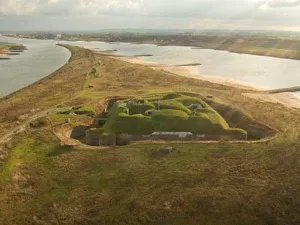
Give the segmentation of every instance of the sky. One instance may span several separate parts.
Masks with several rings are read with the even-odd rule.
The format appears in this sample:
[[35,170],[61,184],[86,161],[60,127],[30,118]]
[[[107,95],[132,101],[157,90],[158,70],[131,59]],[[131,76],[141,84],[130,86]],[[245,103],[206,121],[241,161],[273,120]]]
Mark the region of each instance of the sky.
[[71,31],[76,30],[80,31],[87,30],[116,29],[124,29],[128,28],[135,29],[202,29],[257,30],[271,30],[300,31],[300,0],[0,0],[0,30],[8,31],[43,30],[67,30]]

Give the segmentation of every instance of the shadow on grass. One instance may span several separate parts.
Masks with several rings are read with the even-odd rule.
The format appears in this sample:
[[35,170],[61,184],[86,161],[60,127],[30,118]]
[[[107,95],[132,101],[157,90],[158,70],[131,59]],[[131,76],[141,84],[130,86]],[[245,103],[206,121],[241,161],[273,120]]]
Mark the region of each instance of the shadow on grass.
[[53,157],[68,153],[74,151],[75,151],[73,147],[69,146],[56,146],[56,147],[52,149],[53,150],[46,155],[49,157]]

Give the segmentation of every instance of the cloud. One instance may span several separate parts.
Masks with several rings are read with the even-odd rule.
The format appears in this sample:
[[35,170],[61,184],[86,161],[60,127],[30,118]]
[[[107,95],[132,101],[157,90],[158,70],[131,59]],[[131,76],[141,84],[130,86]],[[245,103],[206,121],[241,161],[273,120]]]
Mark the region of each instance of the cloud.
[[191,0],[0,0],[0,29],[8,28],[12,29],[26,26],[25,27],[29,29],[40,29],[41,26],[52,30],[65,28],[80,29],[121,28],[125,28],[129,27],[138,28],[187,28],[191,27],[195,28],[208,27],[210,26],[214,28],[231,27],[237,26],[239,28],[244,26],[251,27],[259,27],[270,26],[274,27],[283,26],[300,26],[300,17],[299,12],[300,0]]
[[291,7],[295,7],[300,6],[300,0],[269,0],[262,5],[265,8],[276,8]]
[[10,15],[23,15],[31,13],[38,9],[40,7],[44,5],[53,4],[51,3],[55,3],[59,0],[0,0],[0,12],[1,14]]
[[40,14],[57,15],[61,14],[66,15],[70,13],[82,15],[95,15],[103,13],[115,12],[117,11],[121,12],[122,10],[126,11],[130,10],[135,9],[140,5],[141,0],[0,0],[0,13],[7,15],[28,15],[36,13]]

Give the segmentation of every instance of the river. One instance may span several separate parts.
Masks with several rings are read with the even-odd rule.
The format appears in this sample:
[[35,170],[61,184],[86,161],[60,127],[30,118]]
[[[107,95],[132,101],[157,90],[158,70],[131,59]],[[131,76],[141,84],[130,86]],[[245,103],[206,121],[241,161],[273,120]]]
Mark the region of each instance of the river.
[[[232,53],[225,51],[220,51],[204,49],[195,49],[190,47],[172,46],[160,46],[145,44],[113,43],[95,42],[69,42],[63,41],[62,43],[84,47],[89,49],[102,51],[105,50],[117,50],[116,55],[128,56],[141,55],[153,55],[145,58],[148,61],[171,65],[195,63],[200,63],[201,65],[197,67],[199,74],[207,76],[218,76],[232,79],[256,86],[273,89],[276,88],[283,88],[295,86],[300,86],[300,60],[294,60],[252,55]],[[55,41],[35,40],[18,40],[2,37],[0,35],[0,43],[2,38],[7,41],[21,43],[27,46],[28,50],[20,56],[15,56],[12,60],[0,62],[0,92],[8,93],[27,85],[49,74],[64,64],[70,56],[69,52],[65,49],[57,46]]]
[[41,79],[55,71],[61,67],[67,62],[71,55],[71,53],[67,49],[57,46],[55,41],[30,40],[9,38],[0,36],[0,42],[4,42],[24,44],[28,49],[17,56],[10,56],[11,60],[0,60],[0,97],[2,97],[20,89],[29,85]]

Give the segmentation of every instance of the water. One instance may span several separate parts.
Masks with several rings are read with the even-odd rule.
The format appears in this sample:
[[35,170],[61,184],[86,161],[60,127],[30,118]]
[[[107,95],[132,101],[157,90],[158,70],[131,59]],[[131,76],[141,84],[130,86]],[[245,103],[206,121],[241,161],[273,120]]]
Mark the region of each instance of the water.
[[0,97],[11,93],[29,85],[41,79],[55,71],[65,64],[71,56],[70,52],[66,49],[55,45],[57,43],[54,41],[22,40],[0,36],[0,42],[6,42],[23,44],[29,49],[17,56],[10,56],[11,60],[0,60]]
[[112,43],[112,44],[100,42],[81,42],[79,43],[72,43],[72,44],[95,50],[118,50],[115,54],[124,56],[125,55],[129,56],[149,54],[154,56],[144,58],[148,61],[160,63],[169,65],[173,65],[195,63],[200,63],[201,65],[197,67],[199,75],[210,76],[218,76],[232,79],[257,86],[271,89],[292,87],[300,85],[300,60],[294,60],[252,55],[232,53],[225,51],[220,51],[204,49],[195,49],[190,47],[170,46],[160,46],[144,44]]
[[[231,53],[231,52],[202,49],[194,49],[190,47],[170,46],[159,46],[147,44],[112,43],[96,42],[69,42],[63,41],[62,43],[84,47],[89,49],[102,51],[105,50],[117,50],[116,54],[124,56],[144,55],[147,54],[154,55],[150,57],[145,57],[146,61],[172,65],[195,63],[202,63],[197,67],[199,75],[212,76],[218,76],[232,79],[260,87],[271,88],[283,88],[295,86],[300,86],[300,60],[294,60],[252,55]],[[5,39],[10,42],[16,42],[21,43],[27,46],[29,50],[19,56],[12,57],[13,60],[0,62],[0,92],[9,93],[27,85],[49,74],[64,64],[71,55],[66,49],[55,46],[56,41],[34,40],[17,40],[6,38],[0,36],[0,42]]]

